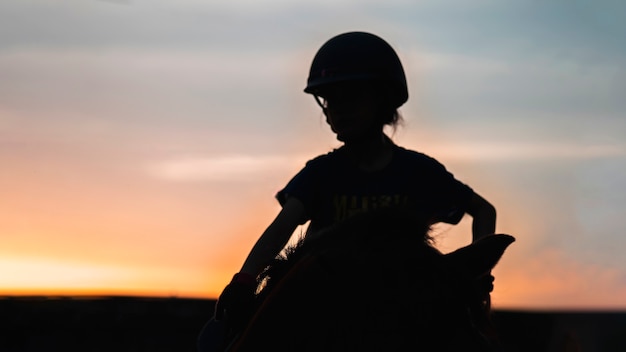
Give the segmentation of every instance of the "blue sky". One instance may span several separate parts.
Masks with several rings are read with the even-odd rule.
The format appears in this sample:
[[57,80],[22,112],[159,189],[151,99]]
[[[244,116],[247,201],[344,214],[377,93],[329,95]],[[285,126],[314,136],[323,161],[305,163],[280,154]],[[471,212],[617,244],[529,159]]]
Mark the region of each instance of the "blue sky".
[[[398,51],[407,71],[410,100],[401,110],[407,122],[393,136],[399,144],[428,153],[499,207],[499,230],[519,237],[499,267],[501,290],[496,297],[503,305],[531,307],[562,306],[624,306],[626,291],[626,262],[620,250],[626,245],[621,221],[626,215],[626,25],[622,20],[626,5],[617,1],[319,1],[315,3],[291,1],[5,1],[0,4],[0,161],[7,172],[0,179],[0,192],[9,195],[1,206],[8,219],[0,227],[0,246],[5,256],[46,257],[100,270],[100,263],[115,261],[121,265],[159,269],[173,273],[152,284],[183,294],[198,294],[203,286],[220,285],[238,265],[278,208],[272,196],[309,158],[338,146],[311,97],[302,93],[310,61],[322,42],[343,31],[366,30],[384,37]],[[438,237],[444,251],[467,243],[469,234],[466,220],[457,228],[442,227]],[[66,250],[55,235],[61,233],[68,242],[91,245],[93,264],[83,254]],[[238,253],[227,260],[214,261],[226,247]],[[82,218],[74,225],[60,225],[53,218]],[[181,272],[190,273],[188,281],[177,280]],[[171,249],[188,254],[183,261]],[[210,283],[200,276],[217,277]],[[47,229],[51,234],[34,235]]]

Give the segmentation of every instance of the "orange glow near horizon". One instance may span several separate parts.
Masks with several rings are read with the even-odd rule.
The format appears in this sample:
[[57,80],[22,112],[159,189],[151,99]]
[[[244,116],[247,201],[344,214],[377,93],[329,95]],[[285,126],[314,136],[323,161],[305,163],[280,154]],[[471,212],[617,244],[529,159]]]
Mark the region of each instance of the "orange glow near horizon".
[[[0,295],[86,295],[93,296],[116,295],[203,298],[216,298],[235,272],[239,269],[253,244],[280,208],[272,198],[275,185],[282,185],[306,160],[299,159],[281,169],[264,174],[261,181],[238,180],[234,186],[227,181],[163,180],[144,170],[102,167],[92,157],[84,160],[77,155],[66,155],[67,150],[59,150],[51,155],[0,155],[10,161],[11,173],[0,174],[4,202],[0,203],[0,237]],[[494,272],[496,279],[493,301],[496,308],[626,308],[626,293],[619,285],[619,271],[585,265],[555,250],[528,255],[528,243],[550,234],[542,222],[530,223],[526,219],[537,219],[537,214],[550,212],[539,205],[522,204],[520,200],[529,200],[496,175],[486,174],[475,166],[453,162],[451,170],[478,190],[499,208],[498,230],[514,235],[518,240],[507,251]],[[467,244],[471,238],[471,223],[466,217],[458,226],[442,226],[435,230],[438,247],[446,253]],[[454,158],[457,149],[427,142],[432,149],[426,153]],[[246,159],[237,159],[240,169],[249,173],[248,167],[259,163],[246,164]],[[206,175],[213,163],[202,162],[200,175]],[[281,168],[282,158],[271,167]],[[400,140],[399,144],[420,149]],[[595,287],[602,287],[604,292],[593,291]],[[56,160],[56,153],[64,155]]]
[[[9,296],[26,295],[61,296],[135,296],[215,299],[229,280],[233,272],[238,269],[250,246],[256,238],[255,233],[265,225],[264,216],[260,216],[256,221],[242,224],[239,230],[241,240],[227,244],[220,249],[220,255],[214,258],[212,267],[179,267],[164,262],[158,267],[137,263],[112,264],[106,261],[90,261],[88,256],[73,261],[43,256],[33,257],[4,254],[0,260],[0,270],[3,274],[0,295]],[[493,294],[494,308],[513,309],[596,309],[623,308],[619,292],[607,293],[601,303],[593,295],[585,296],[592,293],[593,289],[587,289],[588,280],[595,280],[599,284],[606,286],[614,279],[611,273],[598,273],[589,268],[585,271],[572,262],[567,262],[557,253],[549,253],[547,257],[536,257],[521,267],[511,264],[515,257],[515,242],[505,254],[499,266],[494,270],[496,288]],[[466,217],[457,227],[444,227],[434,231],[438,246],[445,252],[464,244],[470,223]],[[560,296],[565,291],[578,293],[575,300]],[[540,269],[543,265],[549,265],[556,277]],[[80,247],[72,250],[80,252]],[[560,299],[561,305],[555,305]],[[183,252],[179,257],[186,257]]]

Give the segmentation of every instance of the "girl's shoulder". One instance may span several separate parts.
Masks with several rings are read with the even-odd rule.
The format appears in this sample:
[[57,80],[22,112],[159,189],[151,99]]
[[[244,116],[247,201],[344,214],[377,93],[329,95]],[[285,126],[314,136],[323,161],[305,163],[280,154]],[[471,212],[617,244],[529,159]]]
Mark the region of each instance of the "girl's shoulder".
[[319,155],[307,161],[306,166],[309,167],[319,167],[328,165],[332,165],[338,163],[342,163],[345,159],[343,150],[342,146],[329,152],[325,154]]
[[426,154],[417,151],[411,150],[394,144],[394,156],[395,160],[402,163],[413,164],[422,167],[430,166],[439,168],[444,166],[439,161],[432,157]]

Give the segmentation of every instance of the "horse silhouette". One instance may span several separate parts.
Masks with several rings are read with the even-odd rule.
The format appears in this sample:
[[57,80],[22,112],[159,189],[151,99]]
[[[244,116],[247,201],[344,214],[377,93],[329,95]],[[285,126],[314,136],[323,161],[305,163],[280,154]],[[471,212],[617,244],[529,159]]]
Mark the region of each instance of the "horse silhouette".
[[234,352],[259,351],[393,351],[401,350],[488,351],[493,349],[494,341],[489,319],[491,283],[493,279],[490,272],[514,238],[508,235],[491,235],[449,254],[443,254],[435,248],[428,233],[429,225],[424,219],[399,211],[386,210],[360,215],[316,235],[309,235],[272,263],[263,273],[257,293],[258,307],[249,323],[228,350]]

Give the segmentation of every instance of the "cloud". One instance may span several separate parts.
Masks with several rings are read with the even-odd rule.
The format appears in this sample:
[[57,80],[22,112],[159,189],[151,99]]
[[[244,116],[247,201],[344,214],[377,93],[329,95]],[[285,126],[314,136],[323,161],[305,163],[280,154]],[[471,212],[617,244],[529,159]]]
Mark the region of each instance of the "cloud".
[[626,68],[623,64],[599,61],[589,61],[579,55],[563,57],[534,52],[510,58],[489,54],[465,52],[461,53],[443,53],[433,49],[417,50],[407,53],[409,80],[419,88],[419,93],[413,97],[421,104],[439,112],[443,115],[470,116],[499,115],[504,120],[516,113],[525,113],[521,121],[542,122],[546,114],[567,114],[571,118],[584,116],[589,119],[602,119],[602,116],[623,116],[625,105],[620,93],[626,88],[623,83],[626,76]]
[[185,157],[156,163],[147,167],[149,173],[154,176],[161,179],[173,181],[234,181],[257,180],[275,174],[284,175],[288,173],[289,167],[293,162],[294,159],[283,156],[260,156],[234,155],[232,156],[212,157],[208,158],[200,157]]
[[491,141],[477,141],[466,136],[443,141],[434,136],[427,136],[411,137],[412,133],[407,133],[409,138],[404,137],[400,138],[403,144],[413,149],[422,150],[426,149],[438,158],[455,161],[471,160],[494,161],[547,161],[553,160],[568,161],[626,157],[626,144],[622,143],[600,144],[569,141],[567,140],[551,142],[545,141],[525,141],[519,138],[508,141],[501,138],[495,138]]
[[[97,124],[112,126],[117,130],[153,129],[158,126],[168,126],[169,130],[210,129],[215,130],[248,128],[258,132],[262,128],[273,128],[266,118],[259,118],[258,114],[281,117],[285,114],[287,102],[284,92],[295,75],[293,57],[289,54],[270,51],[254,56],[200,49],[170,51],[163,49],[148,49],[120,47],[103,50],[94,50],[87,48],[23,48],[0,53],[0,110],[18,117],[8,122],[15,127],[21,124],[30,130],[41,128],[47,131],[65,128],[70,132],[90,121]],[[304,83],[304,72],[300,78]]]
[[68,287],[77,288],[87,288],[97,286],[104,286],[111,281],[127,275],[127,268],[114,266],[109,264],[98,265],[90,263],[68,261],[56,258],[36,257],[19,257],[4,254],[0,261],[0,271],[4,272],[1,283],[2,289],[27,289]]
[[591,145],[587,146],[572,144],[519,144],[515,143],[509,144],[504,143],[495,145],[483,145],[477,144],[455,151],[453,155],[462,157],[469,149],[473,155],[481,159],[512,160],[527,159],[531,160],[552,159],[578,159],[605,158],[626,156],[626,147],[614,145]]

